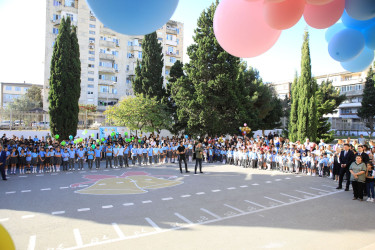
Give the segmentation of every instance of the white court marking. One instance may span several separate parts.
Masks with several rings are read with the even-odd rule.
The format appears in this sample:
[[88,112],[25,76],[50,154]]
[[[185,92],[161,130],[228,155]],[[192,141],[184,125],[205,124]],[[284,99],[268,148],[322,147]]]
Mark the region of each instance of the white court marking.
[[193,224],[193,222],[192,222],[180,214],[178,213],[174,213],[176,216],[185,222],[189,224]]
[[329,191],[316,188],[310,187],[310,189],[319,191],[329,193],[331,192]]
[[125,237],[125,236],[122,231],[118,225],[119,224],[113,223],[112,224],[112,225],[117,234],[120,239],[124,239]]
[[146,200],[148,201],[142,201],[143,204],[152,203],[152,201],[150,200]]
[[268,197],[265,196],[263,197],[269,200],[277,202],[283,204],[284,204],[286,203],[281,201]]
[[223,205],[227,207],[228,207],[238,212],[242,213],[245,212],[241,210],[230,205],[226,204]]
[[190,195],[182,195],[181,198],[186,198],[192,196]]
[[301,198],[294,196],[282,193],[280,193],[281,195],[292,198],[299,200],[303,199]]
[[245,188],[249,186],[246,185],[242,185],[244,186],[240,186],[240,188]]
[[302,191],[296,190],[294,191],[301,193],[302,193],[313,196],[317,196],[314,194]]
[[173,198],[171,197],[167,197],[169,198],[162,198],[163,201],[173,200]]
[[34,215],[25,215],[20,218],[25,219],[33,218],[36,216]]
[[17,192],[15,191],[9,191],[11,192],[6,192],[6,194],[13,194]]
[[78,247],[83,246],[83,243],[81,235],[79,229],[74,229],[73,232],[76,243]]
[[157,231],[161,231],[161,229],[155,222],[150,219],[151,218],[146,217],[145,220]]
[[26,193],[31,192],[31,190],[22,190],[21,193]]
[[90,208],[80,208],[82,209],[77,209],[78,212],[90,211]]
[[107,206],[102,206],[103,209],[106,209],[113,208],[113,205],[105,205]]
[[222,190],[212,190],[212,192],[220,192]]
[[244,200],[244,201],[253,205],[259,206],[257,207],[268,208],[265,206],[261,205],[257,203],[246,200]]
[[32,235],[31,237],[30,235],[29,242],[27,249],[28,250],[34,250],[36,245],[36,235]]
[[[262,209],[247,211],[243,213],[232,215],[225,217],[220,217],[215,219],[204,221],[198,223],[175,227],[167,229],[157,230],[152,232],[141,234],[125,237],[125,239],[120,238],[114,239],[105,240],[100,242],[91,243],[81,246],[77,246],[69,248],[66,248],[66,250],[72,250],[84,248],[88,248],[96,246],[119,242],[125,240],[133,239],[150,236],[155,235],[161,233],[169,232],[181,229],[186,228],[213,223],[242,216],[247,215],[254,214],[270,210],[301,203],[304,202],[309,201],[328,196],[339,193],[344,191],[337,191],[329,193],[320,195],[299,200],[288,203],[281,204],[270,207],[265,207],[261,205],[245,200],[245,202],[256,205],[262,207]],[[203,211],[205,210],[200,209]]]
[[123,206],[133,206],[135,204],[133,203],[124,203]]
[[42,189],[39,190],[43,191],[50,191],[52,189],[50,188],[46,188]]
[[202,208],[200,208],[200,210],[208,214],[209,214],[217,219],[220,219],[221,217],[210,211],[206,209]]
[[206,193],[204,192],[200,192],[196,193],[196,195],[202,195]]
[[237,188],[233,187],[230,187],[226,189],[230,190],[235,190]]
[[4,219],[0,219],[0,223],[1,222],[9,221],[9,218],[2,218]]
[[65,214],[65,211],[56,211],[54,212],[50,213],[53,215]]
[[258,186],[260,184],[255,183],[251,185],[255,186]]
[[60,189],[68,189],[70,187],[60,187]]

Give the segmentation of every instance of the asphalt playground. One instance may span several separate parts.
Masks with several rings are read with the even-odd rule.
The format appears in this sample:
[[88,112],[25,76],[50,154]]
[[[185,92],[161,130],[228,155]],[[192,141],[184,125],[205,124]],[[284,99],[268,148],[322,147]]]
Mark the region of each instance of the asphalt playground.
[[330,179],[282,173],[275,171],[256,170],[218,164],[205,164],[203,168],[204,174],[194,175],[193,165],[189,165],[190,173],[180,174],[177,164],[166,164],[154,166],[107,169],[78,171],[19,176],[11,176],[7,182],[0,182],[0,223],[9,231],[18,249],[162,249],[375,249],[375,203],[352,201],[352,193],[334,189],[337,184]]

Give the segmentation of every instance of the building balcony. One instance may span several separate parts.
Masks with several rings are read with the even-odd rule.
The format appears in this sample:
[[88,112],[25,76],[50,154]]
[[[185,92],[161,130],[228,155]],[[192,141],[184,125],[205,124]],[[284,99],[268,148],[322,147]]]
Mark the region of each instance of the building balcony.
[[100,46],[110,48],[114,48],[116,47],[116,43],[112,41],[110,41],[100,40]]
[[99,66],[99,72],[108,73],[116,74],[115,73],[119,70],[116,70],[113,68]]
[[115,84],[117,84],[112,81],[110,80],[105,80],[99,79],[99,85],[103,85],[112,86]]
[[362,96],[363,94],[363,90],[356,90],[352,91],[340,92],[340,94],[344,94],[348,97],[355,96]]
[[113,54],[109,54],[101,53],[99,55],[100,59],[110,60],[114,61],[115,60],[115,56]]
[[344,103],[339,106],[339,108],[357,108],[362,106],[360,102],[359,104],[358,102],[356,103]]
[[56,19],[58,20],[52,19],[51,18],[51,22],[52,22],[54,26],[56,26],[60,25],[61,21],[61,19]]
[[98,98],[111,100],[115,99],[115,100],[119,99],[117,97],[117,94],[109,93],[106,92],[102,93],[104,92],[99,92],[98,94]]
[[173,63],[168,60],[165,61],[165,66],[167,67],[171,67],[175,64]]
[[78,14],[78,9],[74,7],[69,6],[65,6],[61,5],[59,6],[53,6],[56,12],[66,11],[67,12],[71,13]]
[[100,33],[104,35],[116,36],[116,33],[112,30],[108,28],[103,26],[103,27],[100,28]]
[[175,29],[171,29],[167,28],[166,31],[167,34],[173,34],[177,35],[177,31]]
[[128,48],[130,52],[137,51],[142,51],[142,47],[141,46],[131,45],[133,46],[128,46]]
[[177,46],[177,42],[176,41],[166,40],[166,44],[169,45],[173,46]]

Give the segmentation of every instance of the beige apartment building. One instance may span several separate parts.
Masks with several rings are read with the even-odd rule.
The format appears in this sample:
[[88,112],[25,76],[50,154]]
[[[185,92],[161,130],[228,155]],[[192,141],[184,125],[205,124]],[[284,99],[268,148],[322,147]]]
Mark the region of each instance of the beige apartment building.
[[[63,17],[70,17],[73,25],[77,26],[79,44],[80,48],[81,72],[81,91],[80,104],[92,104],[97,106],[99,111],[104,111],[107,106],[111,106],[117,104],[119,100],[134,94],[132,87],[132,81],[135,76],[135,68],[138,60],[142,60],[142,40],[145,36],[128,36],[113,31],[102,24],[93,14],[90,10],[85,0],[47,0],[46,32],[45,71],[44,82],[45,90],[44,109],[48,111],[48,91],[50,72],[50,64],[53,52],[53,48],[59,29],[60,22]],[[177,60],[183,61],[183,40],[184,26],[182,22],[170,21],[157,31],[158,41],[163,45],[164,62],[163,76],[167,85],[170,69]]]
[[43,88],[43,86],[29,83],[10,83],[0,82],[0,100],[1,108],[5,108],[8,104],[12,102],[16,99],[21,97],[26,94],[29,88],[33,86],[37,86],[38,87]]
[[[340,90],[340,93],[347,95],[347,100],[342,103],[334,113],[327,116],[332,124],[332,129],[335,130],[336,135],[351,135],[366,134],[364,124],[358,116],[358,110],[361,106],[364,86],[367,74],[367,71],[354,73],[346,71],[344,72],[334,73],[326,75],[316,76],[318,85],[327,80],[332,81],[334,87]],[[292,80],[291,82],[277,82],[272,84],[280,98],[284,99],[286,96],[290,96]]]

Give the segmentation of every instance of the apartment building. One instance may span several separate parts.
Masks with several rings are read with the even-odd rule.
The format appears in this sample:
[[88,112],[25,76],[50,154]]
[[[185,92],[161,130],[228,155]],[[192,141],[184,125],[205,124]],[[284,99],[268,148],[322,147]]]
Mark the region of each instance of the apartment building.
[[[103,111],[109,106],[115,105],[121,99],[134,94],[132,87],[132,81],[135,76],[135,68],[138,60],[142,61],[142,41],[145,36],[128,36],[113,31],[102,24],[94,15],[89,8],[86,0],[47,0],[46,31],[45,71],[44,82],[46,91],[44,101],[44,109],[48,110],[48,91],[50,72],[50,64],[53,52],[53,47],[59,31],[60,20],[64,17],[70,17],[73,25],[77,26],[77,32],[80,49],[81,71],[81,91],[80,104],[92,104],[97,106],[99,111]],[[170,21],[157,31],[158,39],[163,46],[164,60],[164,64],[163,75],[167,84],[170,69],[177,60],[183,61],[183,38],[184,26],[182,22]]]
[[[333,114],[329,114],[328,117],[333,129],[336,133],[336,135],[357,135],[366,131],[364,124],[358,116],[358,110],[361,106],[364,86],[367,74],[367,71],[354,73],[347,71],[325,75],[317,76],[315,77],[319,85],[324,81],[332,81],[333,86],[338,89],[339,89],[341,94],[345,94],[347,96],[347,100],[336,109]],[[292,80],[288,82],[282,82],[272,83],[272,84],[280,98],[285,98],[285,96],[289,96],[291,91],[291,86]]]
[[43,86],[41,85],[37,85],[29,83],[10,83],[0,82],[0,104],[2,108],[4,108],[15,99],[19,98],[26,94],[28,90],[31,86],[37,86],[41,88],[42,90]]

